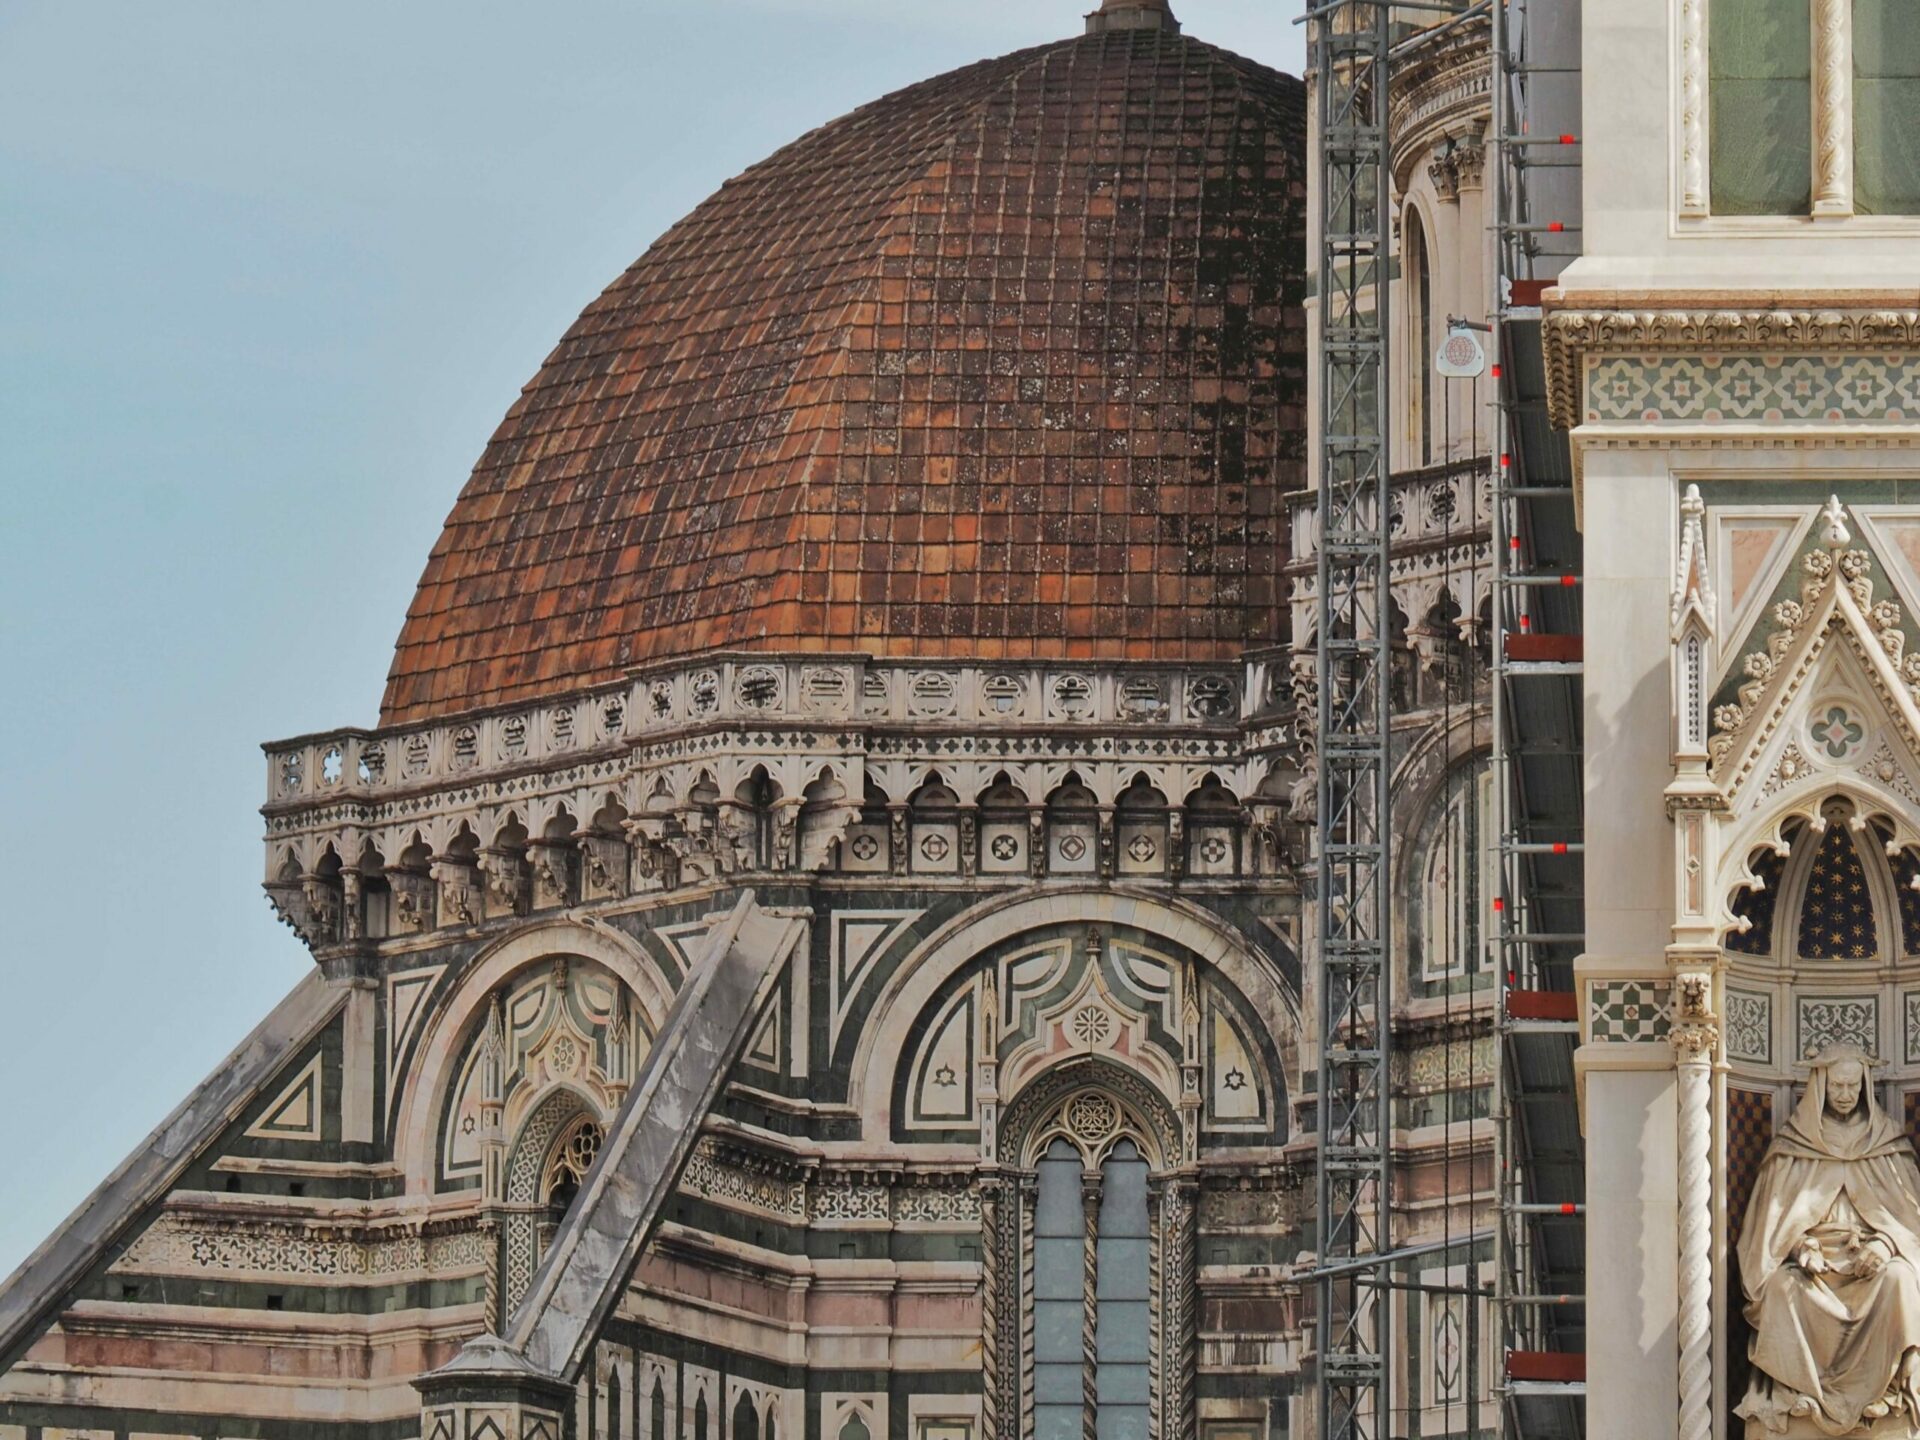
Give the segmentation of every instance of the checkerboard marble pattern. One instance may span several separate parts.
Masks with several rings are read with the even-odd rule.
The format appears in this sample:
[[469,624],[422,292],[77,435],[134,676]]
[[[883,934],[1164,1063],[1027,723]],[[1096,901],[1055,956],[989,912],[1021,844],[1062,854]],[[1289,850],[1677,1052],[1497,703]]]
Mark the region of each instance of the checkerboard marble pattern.
[[1671,982],[1665,980],[1636,979],[1589,983],[1588,1008],[1590,1036],[1593,1043],[1624,1043],[1663,1040],[1670,1029]]
[[1773,1136],[1773,1094],[1769,1091],[1729,1087],[1727,1094],[1727,1157],[1729,1244],[1737,1240],[1760,1163]]

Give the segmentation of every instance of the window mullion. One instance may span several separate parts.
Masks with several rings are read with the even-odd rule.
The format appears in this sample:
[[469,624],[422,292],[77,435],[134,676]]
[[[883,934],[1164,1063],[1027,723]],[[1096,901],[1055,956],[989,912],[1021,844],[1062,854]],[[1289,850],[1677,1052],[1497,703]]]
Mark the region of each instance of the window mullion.
[[1097,1440],[1098,1370],[1097,1337],[1097,1289],[1099,1214],[1102,1186],[1100,1170],[1090,1167],[1082,1176],[1083,1247],[1083,1440]]
[[1706,11],[1708,0],[1683,0],[1681,11],[1681,216],[1705,217],[1709,212],[1707,116],[1708,38]]
[[1817,217],[1845,217],[1853,215],[1852,0],[1813,0],[1813,119],[1814,139],[1813,214]]

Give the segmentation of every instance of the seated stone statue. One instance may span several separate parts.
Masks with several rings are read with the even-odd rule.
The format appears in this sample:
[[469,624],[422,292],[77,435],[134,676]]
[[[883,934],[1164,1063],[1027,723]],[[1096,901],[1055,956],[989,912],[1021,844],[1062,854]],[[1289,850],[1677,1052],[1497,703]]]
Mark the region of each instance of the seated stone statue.
[[1747,1437],[1798,1435],[1920,1437],[1920,1191],[1920,1173],[1911,1143],[1875,1103],[1868,1056],[1854,1047],[1831,1047],[1814,1060],[1805,1094],[1763,1159],[1737,1245],[1751,1329],[1752,1382],[1736,1413],[1747,1419]]

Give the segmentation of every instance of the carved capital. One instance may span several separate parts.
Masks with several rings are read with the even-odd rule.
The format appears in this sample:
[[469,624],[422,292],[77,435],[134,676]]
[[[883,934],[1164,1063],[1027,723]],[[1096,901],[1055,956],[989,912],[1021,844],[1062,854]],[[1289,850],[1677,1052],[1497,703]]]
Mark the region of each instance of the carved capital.
[[1710,1062],[1717,1052],[1720,1036],[1720,1022],[1713,1010],[1713,978],[1710,972],[1689,970],[1675,974],[1672,1003],[1673,1019],[1669,1037],[1679,1064]]

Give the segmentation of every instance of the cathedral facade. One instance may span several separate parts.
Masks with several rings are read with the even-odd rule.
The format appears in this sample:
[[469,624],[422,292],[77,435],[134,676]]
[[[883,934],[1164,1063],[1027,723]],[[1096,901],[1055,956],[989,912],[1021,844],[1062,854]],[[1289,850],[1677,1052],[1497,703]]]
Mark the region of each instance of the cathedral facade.
[[[1915,648],[1920,522],[1911,481],[1920,451],[1914,388],[1920,273],[1913,16],[1874,2],[1765,7],[1627,0],[1585,26],[1582,251],[1546,297],[1543,342],[1553,420],[1569,430],[1585,541],[1588,630],[1585,651],[1587,878],[1579,1071],[1589,1177],[1589,1235],[1588,1423],[1594,1435],[1914,1435],[1920,1411],[1900,1393],[1902,1357],[1920,1342],[1910,1323],[1857,1313],[1848,1326],[1891,1347],[1867,1378],[1807,1329],[1811,1355],[1788,1364],[1798,1309],[1776,1303],[1773,1274],[1847,1313],[1822,1258],[1802,1246],[1830,1217],[1772,1214],[1765,1170],[1803,1158],[1868,1202],[1872,1178],[1829,1140],[1795,1138],[1820,1118],[1804,1109],[1844,1061],[1868,1074],[1864,1110],[1913,1133],[1920,1083],[1920,930],[1916,930]],[[1913,1261],[1897,1214],[1837,1227],[1899,1268]],[[1642,1385],[1598,1383],[1631,1372]]]
[[[1301,83],[1184,34],[1164,5],[1108,3],[1078,37],[960,69],[855,110],[725,184],[587,307],[509,411],[453,507],[405,618],[377,723],[267,744],[264,891],[316,966],[0,1292],[0,1440],[396,1438],[459,1440],[997,1440],[1014,1436],[1258,1440],[1309,1433],[1313,1328],[1313,493],[1309,471],[1308,95]],[[1387,291],[1402,360],[1394,592],[1396,1203],[1391,1232],[1417,1253],[1395,1316],[1394,1435],[1488,1433],[1497,1353],[1487,1304],[1494,1064],[1489,389],[1437,382],[1427,358],[1451,313],[1487,313],[1488,35],[1472,22],[1413,37],[1394,159],[1400,262]]]

